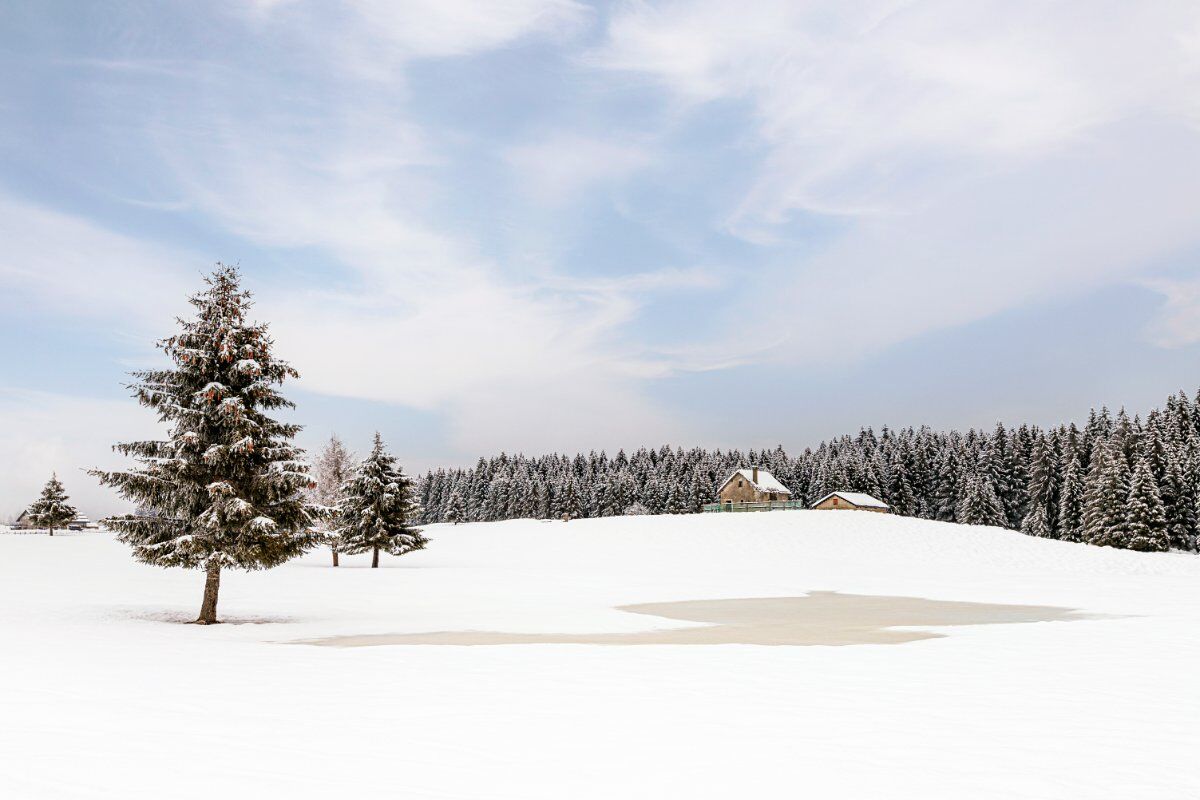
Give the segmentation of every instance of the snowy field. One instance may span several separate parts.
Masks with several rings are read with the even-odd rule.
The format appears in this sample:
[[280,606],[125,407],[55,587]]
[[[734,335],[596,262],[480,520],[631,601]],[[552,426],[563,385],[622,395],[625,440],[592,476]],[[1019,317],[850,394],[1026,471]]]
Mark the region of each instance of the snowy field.
[[[869,514],[795,511],[776,513],[430,526],[431,548],[367,570],[368,556],[346,557],[336,570],[324,551],[270,572],[225,574],[219,613],[229,624],[208,628],[179,624],[197,614],[203,575],[138,565],[107,533],[0,537],[0,710],[0,796],[14,798],[404,797],[409,798],[1131,798],[1195,800],[1200,792],[1200,558],[1182,554],[1140,554],[1029,538],[1016,533]],[[815,591],[1071,608],[1087,614],[1085,619],[927,628],[944,636],[900,643],[833,646],[542,644],[321,647],[296,642],[333,637],[433,632],[622,633],[699,624],[619,611],[616,606],[719,598],[796,597]]]

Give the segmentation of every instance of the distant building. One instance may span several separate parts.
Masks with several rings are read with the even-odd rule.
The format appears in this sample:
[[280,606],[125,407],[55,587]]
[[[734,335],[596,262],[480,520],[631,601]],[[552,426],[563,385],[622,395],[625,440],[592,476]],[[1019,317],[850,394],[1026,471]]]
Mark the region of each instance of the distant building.
[[[14,530],[33,530],[38,529],[41,527],[33,523],[29,516],[28,511],[23,511],[16,519],[14,523],[9,527]],[[76,531],[93,529],[97,527],[88,517],[81,515],[74,520],[67,524],[66,529]]]
[[817,510],[862,510],[883,513],[889,513],[889,506],[880,500],[866,493],[835,491],[824,496],[812,504],[811,508]]
[[788,489],[768,472],[757,467],[738,469],[719,487],[718,496],[721,504],[749,503],[761,503],[791,500],[791,491]]

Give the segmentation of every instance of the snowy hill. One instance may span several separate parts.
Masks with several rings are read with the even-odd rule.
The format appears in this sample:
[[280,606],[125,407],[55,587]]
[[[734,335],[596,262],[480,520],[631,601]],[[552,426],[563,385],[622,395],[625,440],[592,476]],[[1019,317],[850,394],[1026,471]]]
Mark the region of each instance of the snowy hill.
[[[203,576],[139,565],[106,532],[55,536],[0,536],[0,626],[5,642],[0,751],[11,766],[0,772],[0,794],[15,797],[381,796],[491,798],[685,797],[1194,798],[1200,791],[1193,726],[1200,717],[1200,557],[1171,553],[1147,554],[1037,539],[1012,532],[864,513],[790,512],[429,526],[430,548],[367,570],[367,556],[346,558],[336,570],[321,551],[270,572],[226,574],[221,600],[222,627],[173,624],[196,616]],[[317,647],[297,642],[345,637],[469,631],[593,635],[695,627],[705,623],[618,610],[619,606],[730,598],[797,598],[820,591],[988,604],[1049,606],[1076,612],[1041,622],[912,626],[938,638],[840,646],[517,644],[473,647],[435,646]],[[837,624],[865,627],[852,613]]]

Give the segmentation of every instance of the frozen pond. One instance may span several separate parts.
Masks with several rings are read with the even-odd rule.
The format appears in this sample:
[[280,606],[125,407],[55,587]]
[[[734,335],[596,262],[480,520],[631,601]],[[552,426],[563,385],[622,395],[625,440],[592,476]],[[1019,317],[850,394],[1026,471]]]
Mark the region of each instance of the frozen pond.
[[1074,609],[1051,606],[1000,604],[933,600],[924,598],[815,592],[797,597],[720,599],[638,604],[618,607],[623,611],[704,625],[614,633],[520,633],[481,631],[444,631],[427,633],[381,634],[327,637],[299,642],[321,646],[354,647],[397,645],[500,645],[508,644],[685,645],[739,644],[783,646],[877,644],[896,644],[944,636],[925,627],[1068,621],[1089,618]]

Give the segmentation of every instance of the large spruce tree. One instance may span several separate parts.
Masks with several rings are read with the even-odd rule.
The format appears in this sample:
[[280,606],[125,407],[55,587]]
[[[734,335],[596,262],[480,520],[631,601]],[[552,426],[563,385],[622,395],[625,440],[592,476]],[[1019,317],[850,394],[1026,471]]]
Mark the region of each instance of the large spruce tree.
[[396,465],[396,459],[385,451],[381,436],[376,432],[371,451],[344,486],[341,509],[341,526],[338,531],[340,550],[350,554],[372,551],[372,568],[378,568],[380,551],[396,556],[424,548],[428,541],[413,524],[418,510],[413,499],[413,483]]
[[273,419],[267,412],[293,407],[276,388],[298,373],[287,363],[274,357],[267,326],[246,319],[252,302],[236,268],[219,264],[206,280],[207,288],[189,299],[195,316],[179,320],[180,332],[158,343],[174,366],[135,372],[134,396],[168,426],[168,439],[117,444],[115,449],[142,462],[139,468],[127,471],[92,471],[95,476],[150,513],[106,520],[139,560],[156,566],[201,569],[207,573],[198,624],[215,624],[221,571],[226,568],[259,569],[274,567],[302,553],[316,542],[313,520],[301,494],[313,484],[301,452],[291,442],[300,427]]
[[38,527],[48,528],[49,536],[53,536],[55,529],[64,527],[77,517],[77,510],[67,503],[69,499],[62,484],[57,478],[55,473],[46,483],[38,500],[31,504],[26,513],[30,521]]

